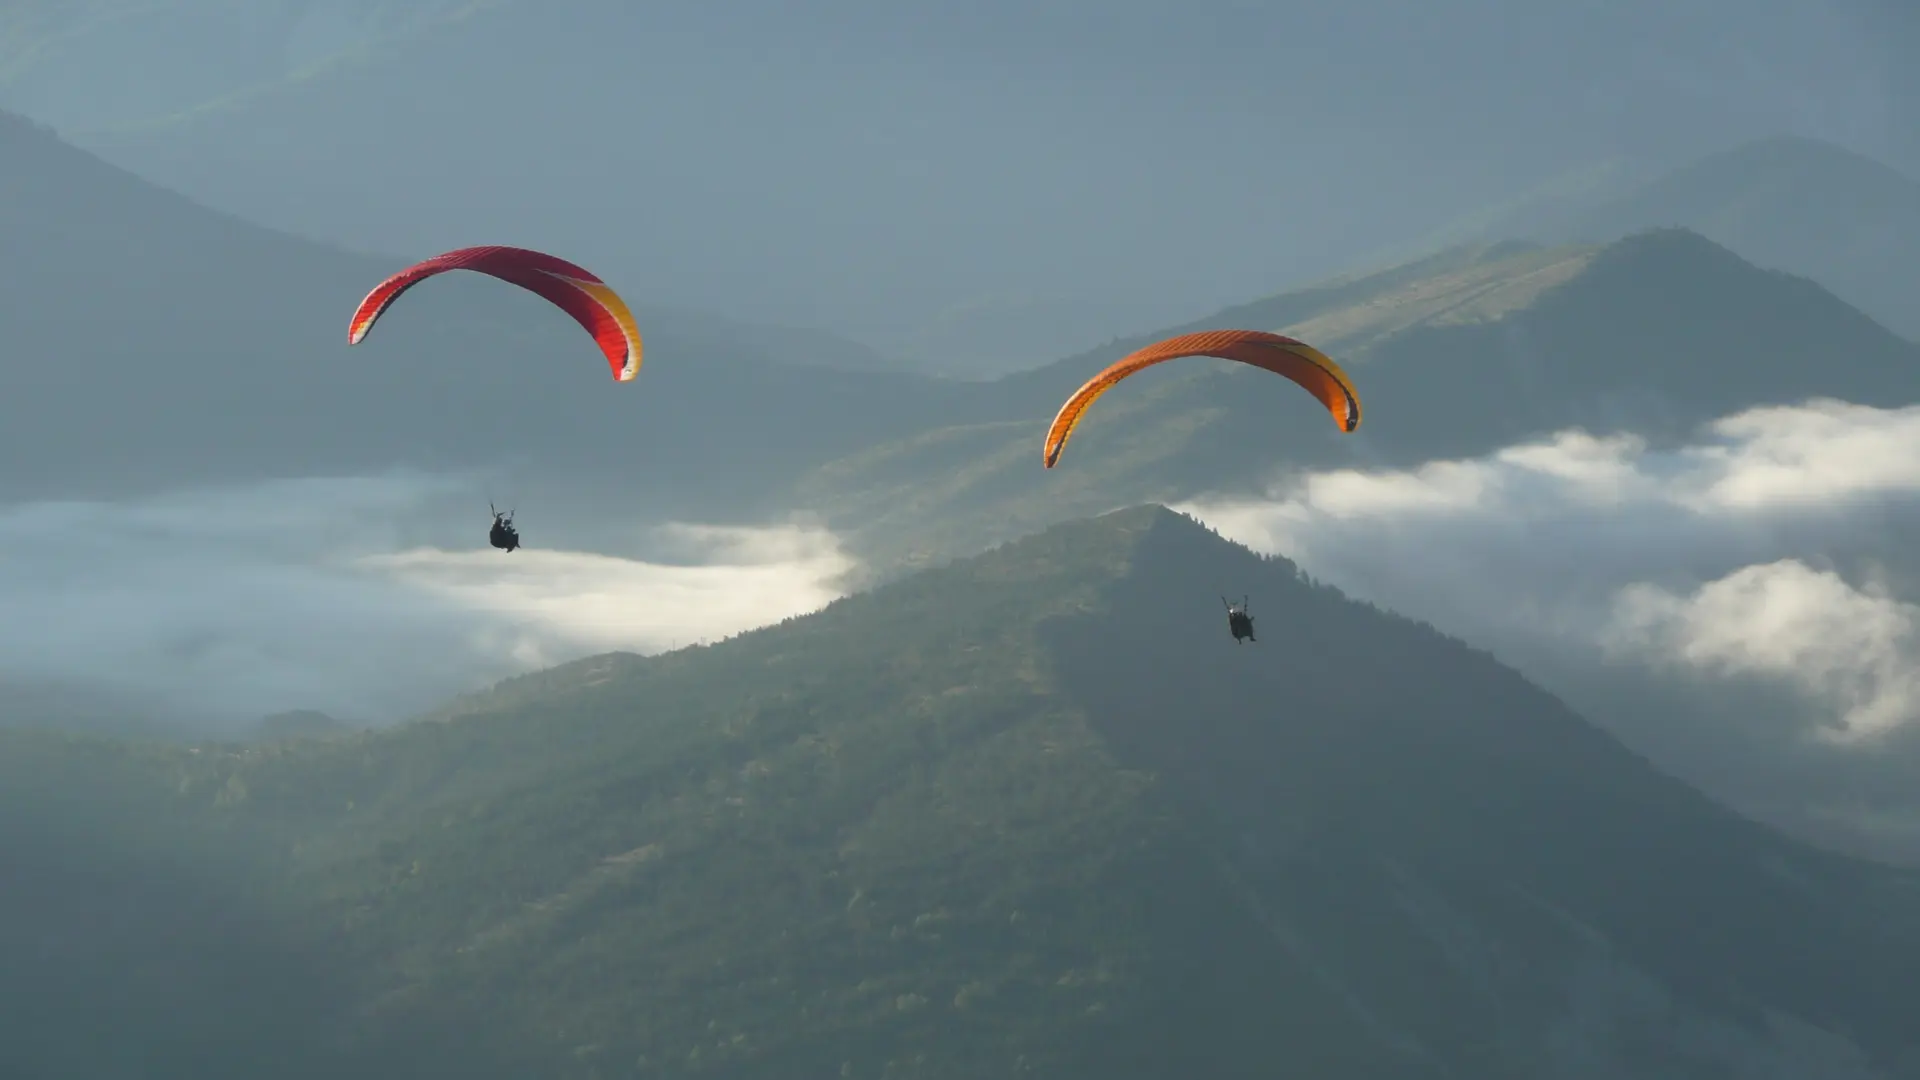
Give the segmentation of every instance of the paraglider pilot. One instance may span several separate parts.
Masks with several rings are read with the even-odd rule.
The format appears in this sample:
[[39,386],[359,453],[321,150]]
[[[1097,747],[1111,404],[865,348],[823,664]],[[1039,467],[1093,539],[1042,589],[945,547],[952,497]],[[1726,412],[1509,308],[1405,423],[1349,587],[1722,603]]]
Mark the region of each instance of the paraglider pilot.
[[494,520],[489,533],[489,541],[492,547],[511,552],[520,546],[519,536],[512,522],[512,512],[502,513],[496,510],[490,505]]
[[1248,601],[1244,596],[1241,605],[1234,605],[1223,596],[1222,600],[1227,609],[1230,632],[1238,644],[1242,639],[1255,642],[1253,619],[1248,612]]

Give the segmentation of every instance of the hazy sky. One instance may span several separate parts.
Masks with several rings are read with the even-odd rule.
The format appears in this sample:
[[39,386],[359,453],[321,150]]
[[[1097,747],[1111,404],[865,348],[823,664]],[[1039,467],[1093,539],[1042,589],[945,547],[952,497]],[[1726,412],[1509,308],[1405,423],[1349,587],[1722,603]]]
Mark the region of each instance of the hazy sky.
[[[554,247],[594,266],[636,295],[748,317],[832,327],[895,349],[921,348],[998,365],[1038,362],[1118,334],[1180,320],[1320,274],[1569,169],[1623,154],[1671,161],[1780,131],[1822,135],[1920,172],[1920,27],[1894,0],[1357,0],[1334,5],[1298,0],[955,0],[910,4],[566,0],[425,6],[361,0],[237,4],[174,0],[139,18],[95,24],[0,65],[0,100],[49,120],[82,142],[225,209],[362,248],[409,256],[490,239]],[[343,67],[152,131],[109,131],[279,79],[376,32],[429,22],[433,12],[479,6],[481,15],[397,41],[368,65]]]

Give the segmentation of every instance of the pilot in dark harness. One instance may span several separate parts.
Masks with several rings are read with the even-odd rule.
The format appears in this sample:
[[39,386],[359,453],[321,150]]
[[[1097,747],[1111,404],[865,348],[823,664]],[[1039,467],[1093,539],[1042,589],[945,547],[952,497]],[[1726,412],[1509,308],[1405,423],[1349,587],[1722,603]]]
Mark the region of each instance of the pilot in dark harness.
[[1227,609],[1230,632],[1238,644],[1242,639],[1255,642],[1253,619],[1248,612],[1248,601],[1244,596],[1241,605],[1234,605],[1223,596],[1222,600]]
[[490,510],[493,514],[493,522],[489,535],[489,542],[492,547],[509,552],[516,550],[520,545],[520,539],[512,520],[512,511],[503,514],[493,508],[490,503]]

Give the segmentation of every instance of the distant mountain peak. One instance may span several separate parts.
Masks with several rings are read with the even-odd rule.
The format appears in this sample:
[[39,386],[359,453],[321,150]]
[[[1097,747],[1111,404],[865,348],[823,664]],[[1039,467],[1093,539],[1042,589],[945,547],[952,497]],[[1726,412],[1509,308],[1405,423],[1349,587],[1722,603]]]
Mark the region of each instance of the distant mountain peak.
[[303,709],[282,712],[263,717],[253,726],[252,737],[259,741],[281,741],[299,739],[326,739],[350,733],[356,729],[355,725],[316,710]]
[[1811,167],[1818,168],[1842,168],[1885,177],[1899,178],[1911,184],[1916,182],[1893,167],[1867,155],[1831,141],[1802,135],[1785,134],[1750,140],[1710,154],[1675,172],[1682,174],[1730,167],[1745,168]]
[[1681,273],[1709,274],[1714,276],[1733,275],[1751,280],[1763,277],[1779,278],[1785,276],[1763,270],[1695,229],[1679,225],[1661,225],[1636,230],[1616,240],[1593,249],[1594,255],[1587,268],[1590,273],[1599,274],[1617,270],[1633,272],[1659,267],[1665,276]]
[[1830,142],[1798,136],[1782,136],[1745,143],[1710,154],[1630,191],[1572,214],[1554,230],[1561,237],[1600,241],[1651,226],[1685,226],[1753,263],[1807,277],[1907,338],[1920,337],[1920,310],[1911,302],[1920,286],[1920,181],[1868,156]]
[[25,115],[0,108],[0,134],[11,135],[25,134],[58,139],[54,129]]

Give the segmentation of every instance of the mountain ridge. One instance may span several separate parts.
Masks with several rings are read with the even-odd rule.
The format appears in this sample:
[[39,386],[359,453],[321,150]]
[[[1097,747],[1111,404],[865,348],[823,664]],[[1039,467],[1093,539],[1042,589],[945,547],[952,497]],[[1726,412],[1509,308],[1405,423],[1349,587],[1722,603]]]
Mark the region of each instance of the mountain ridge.
[[[973,1076],[989,1069],[1134,1077],[1269,1074],[1274,1067],[1379,1078],[1584,1076],[1599,1071],[1897,1077],[1920,945],[1910,904],[1920,877],[1813,851],[1735,815],[1654,768],[1483,652],[1306,580],[1285,560],[1255,555],[1164,507],[1137,507],[1061,526],[722,643],[649,658],[602,656],[508,683],[422,722],[325,741],[155,756],[146,819],[260,853],[256,894],[300,928],[291,941],[328,941],[346,987],[301,1037],[373,1055],[329,1059],[376,1077],[378,1061],[454,1063],[473,1075],[880,1075]],[[1223,630],[1216,591],[1252,592],[1261,641],[1240,647]],[[3,734],[12,768],[35,768],[25,737]],[[38,768],[83,799],[82,771]]]
[[1649,229],[1683,227],[1699,233],[1759,265],[1811,278],[1909,340],[1920,340],[1920,325],[1909,300],[1920,284],[1920,181],[1881,161],[1829,141],[1799,136],[1776,136],[1737,143],[1656,173],[1641,168],[1603,183],[1578,186],[1509,211],[1493,211],[1449,231],[1449,238],[1484,241],[1505,236],[1526,236],[1546,244],[1603,243],[1621,235]]
[[[1920,346],[1905,341],[1809,279],[1758,267],[1690,230],[1657,228],[1607,244],[1548,248],[1521,243],[1464,247],[1389,269],[1275,297],[1103,347],[990,385],[1000,414],[911,435],[812,469],[798,493],[882,566],[917,567],[1068,518],[1138,501],[1174,502],[1206,493],[1265,488],[1293,473],[1342,467],[1413,468],[1430,461],[1474,457],[1566,429],[1635,434],[1655,445],[1675,445],[1712,420],[1743,409],[1832,397],[1889,409],[1920,401]],[[1040,469],[1039,443],[1052,407],[1093,373],[1132,349],[1170,334],[1226,325],[1299,334],[1330,352],[1354,376],[1367,418],[1351,436],[1333,431],[1315,402],[1285,381],[1223,361],[1187,360],[1137,374],[1098,403],[1055,470]]]
[[1920,282],[1920,181],[1882,162],[1823,140],[1783,137],[1742,144],[1706,158],[1588,211],[1569,225],[1566,232],[1591,239],[1650,224],[1686,225],[1759,263],[1811,277],[1910,340],[1920,340],[1920,316],[1915,315],[1912,300]]

